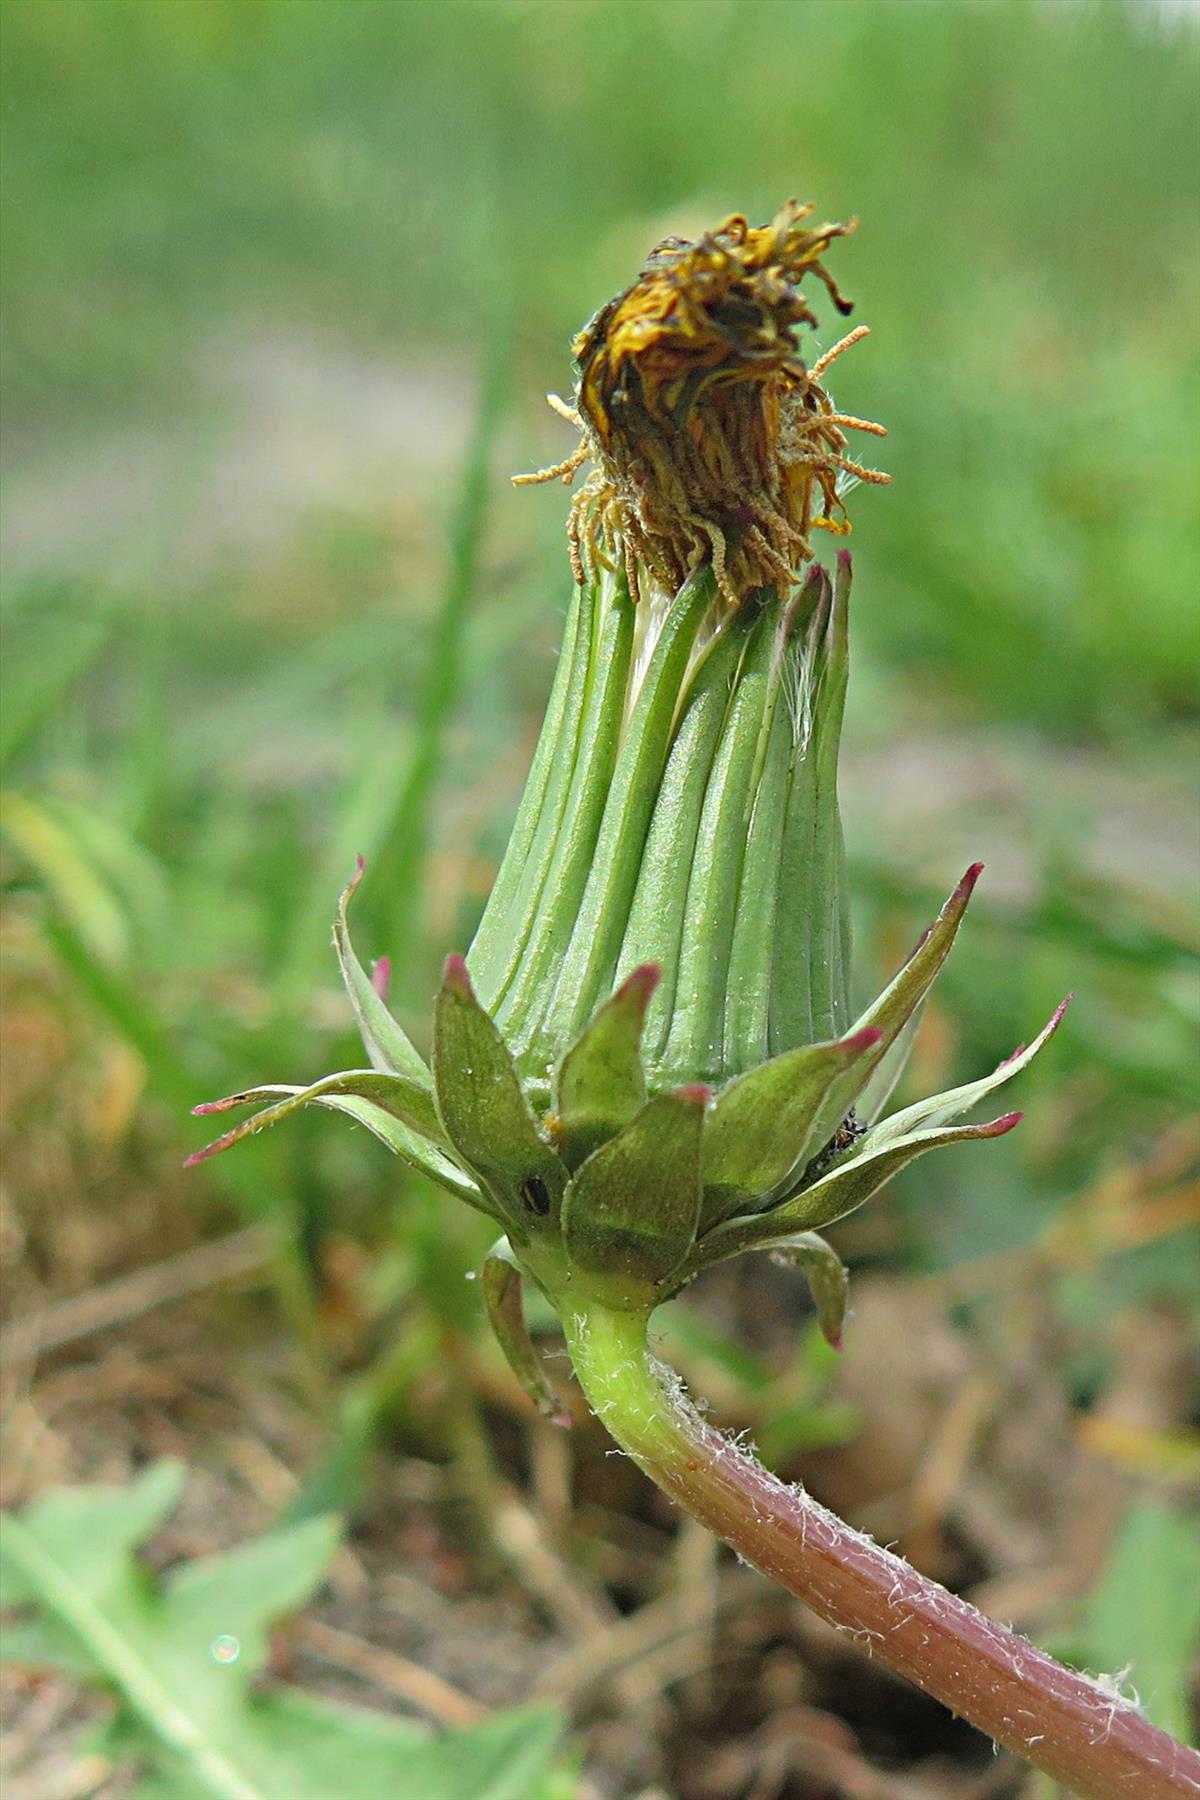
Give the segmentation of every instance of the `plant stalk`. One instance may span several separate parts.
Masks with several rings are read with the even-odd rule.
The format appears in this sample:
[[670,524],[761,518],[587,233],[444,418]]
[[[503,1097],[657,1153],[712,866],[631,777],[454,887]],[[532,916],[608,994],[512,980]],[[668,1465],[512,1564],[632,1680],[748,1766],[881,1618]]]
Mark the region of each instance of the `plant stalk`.
[[752,1455],[706,1424],[687,1399],[677,1376],[654,1360],[647,1347],[648,1316],[577,1303],[562,1310],[574,1370],[593,1409],[620,1446],[662,1490],[766,1575],[779,1582],[835,1627],[865,1641],[873,1655],[1010,1750],[1088,1800],[1194,1800],[1200,1793],[1200,1756],[1151,1724],[1118,1692],[1067,1668],[853,1529],[797,1487],[786,1485],[763,1468]]

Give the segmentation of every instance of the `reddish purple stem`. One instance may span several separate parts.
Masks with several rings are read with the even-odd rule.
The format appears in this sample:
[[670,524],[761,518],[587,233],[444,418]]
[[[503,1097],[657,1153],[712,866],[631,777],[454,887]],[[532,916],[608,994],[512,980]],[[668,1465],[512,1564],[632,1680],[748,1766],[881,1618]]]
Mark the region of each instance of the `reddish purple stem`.
[[1200,1792],[1200,1756],[1151,1724],[1124,1697],[1065,1667],[1015,1633],[989,1620],[967,1603],[852,1529],[826,1508],[782,1484],[730,1444],[700,1424],[696,1451],[713,1459],[697,1467],[650,1471],[670,1494],[757,1567],[793,1592],[829,1622],[869,1643],[871,1653],[1004,1745],[1091,1800],[1194,1800]]
[[834,1626],[868,1644],[871,1654],[1008,1748],[1088,1800],[1196,1800],[1200,1793],[1200,1756],[1152,1724],[1120,1692],[1067,1668],[862,1535],[797,1488],[785,1485],[703,1420],[682,1394],[674,1377],[652,1366],[656,1397],[637,1375],[641,1404],[625,1405],[630,1358],[610,1381],[578,1331],[571,1352],[586,1391],[612,1434],[664,1491],[765,1574],[776,1580]]

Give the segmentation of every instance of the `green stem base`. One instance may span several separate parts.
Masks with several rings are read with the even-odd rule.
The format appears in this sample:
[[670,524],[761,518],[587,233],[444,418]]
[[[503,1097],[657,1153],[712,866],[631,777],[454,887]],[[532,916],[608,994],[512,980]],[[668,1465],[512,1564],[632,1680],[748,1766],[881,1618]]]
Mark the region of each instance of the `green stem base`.
[[1193,1800],[1200,1795],[1200,1756],[1152,1725],[1122,1696],[1063,1666],[859,1533],[797,1488],[784,1484],[698,1416],[674,1373],[655,1363],[647,1349],[647,1316],[579,1305],[563,1319],[575,1372],[592,1407],[616,1441],[661,1489],[765,1574],[781,1583],[831,1624],[867,1642],[873,1655],[1009,1749],[1088,1800]]

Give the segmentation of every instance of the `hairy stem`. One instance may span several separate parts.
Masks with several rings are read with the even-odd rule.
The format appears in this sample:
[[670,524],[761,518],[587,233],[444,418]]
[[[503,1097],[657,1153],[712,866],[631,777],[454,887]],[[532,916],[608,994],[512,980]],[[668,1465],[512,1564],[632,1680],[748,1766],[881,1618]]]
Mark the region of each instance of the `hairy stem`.
[[770,1475],[753,1457],[706,1424],[687,1400],[677,1377],[648,1355],[645,1316],[588,1306],[566,1311],[564,1322],[575,1370],[592,1407],[614,1438],[661,1489],[765,1574],[778,1581],[834,1626],[865,1640],[874,1655],[993,1738],[1088,1800],[1195,1800],[1200,1793],[1200,1756],[1152,1725],[1122,1696],[1067,1668],[860,1534],[802,1492]]

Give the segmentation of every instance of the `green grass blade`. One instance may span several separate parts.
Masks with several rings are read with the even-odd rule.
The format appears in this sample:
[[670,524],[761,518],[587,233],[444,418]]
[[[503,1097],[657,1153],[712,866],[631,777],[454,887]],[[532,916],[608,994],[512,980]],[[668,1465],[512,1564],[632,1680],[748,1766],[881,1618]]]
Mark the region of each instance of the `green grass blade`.
[[432,801],[442,764],[446,729],[458,698],[461,685],[468,606],[476,583],[491,452],[508,396],[509,328],[506,296],[495,298],[471,444],[449,532],[450,562],[437,619],[429,667],[417,718],[411,764],[386,837],[376,853],[373,869],[375,907],[384,940],[401,948],[410,945],[418,914],[429,837]]

